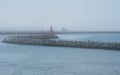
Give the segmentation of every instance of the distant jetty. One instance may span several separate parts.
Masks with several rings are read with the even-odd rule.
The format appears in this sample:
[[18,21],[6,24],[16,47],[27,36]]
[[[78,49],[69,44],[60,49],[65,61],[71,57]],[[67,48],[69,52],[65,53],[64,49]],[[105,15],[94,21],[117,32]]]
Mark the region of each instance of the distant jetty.
[[4,39],[3,42],[8,43],[21,44],[36,45],[51,46],[66,47],[82,48],[87,48],[96,49],[100,49],[115,50],[120,50],[120,42],[99,42],[98,40],[98,42],[87,40],[89,41],[71,41],[65,40],[55,39],[58,38],[56,35],[33,35],[31,36],[10,36]]

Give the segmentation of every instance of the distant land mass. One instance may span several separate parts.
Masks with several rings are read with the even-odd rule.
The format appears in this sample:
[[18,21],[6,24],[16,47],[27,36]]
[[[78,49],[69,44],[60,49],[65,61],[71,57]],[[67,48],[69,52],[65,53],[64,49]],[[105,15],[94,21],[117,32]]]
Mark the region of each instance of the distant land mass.
[[[120,32],[120,31],[54,31],[55,34],[96,34],[94,33],[101,34],[105,33],[109,34],[113,33],[114,34],[119,34]],[[19,35],[24,34],[49,34],[49,31],[0,31],[0,35],[18,35],[21,34]]]

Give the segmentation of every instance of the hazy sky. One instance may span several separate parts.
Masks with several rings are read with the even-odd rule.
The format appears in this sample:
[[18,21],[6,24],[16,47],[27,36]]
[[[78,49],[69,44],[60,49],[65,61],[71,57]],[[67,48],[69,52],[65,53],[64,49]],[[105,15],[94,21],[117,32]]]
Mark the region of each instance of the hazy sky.
[[39,31],[49,29],[50,25],[52,24],[55,30],[60,30],[64,27],[69,30],[77,30],[84,31],[82,30],[93,31],[98,31],[103,30],[107,31],[112,30],[116,31],[120,31],[120,0],[0,0],[0,31],[13,30],[32,30]]

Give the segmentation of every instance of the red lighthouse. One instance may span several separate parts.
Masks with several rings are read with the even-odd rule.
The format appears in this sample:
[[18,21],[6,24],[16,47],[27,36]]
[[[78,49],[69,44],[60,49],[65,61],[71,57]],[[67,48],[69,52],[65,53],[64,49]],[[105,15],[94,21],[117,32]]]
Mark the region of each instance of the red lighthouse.
[[50,31],[50,35],[54,34],[53,28],[51,24]]

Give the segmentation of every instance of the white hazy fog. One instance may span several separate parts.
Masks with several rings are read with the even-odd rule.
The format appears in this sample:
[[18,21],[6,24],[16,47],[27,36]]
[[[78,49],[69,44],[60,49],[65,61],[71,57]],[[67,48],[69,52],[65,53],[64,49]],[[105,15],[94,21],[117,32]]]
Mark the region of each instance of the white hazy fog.
[[60,30],[64,27],[69,30],[86,31],[120,31],[120,0],[0,0],[0,31],[35,31],[48,30],[51,24],[52,24],[55,30]]

